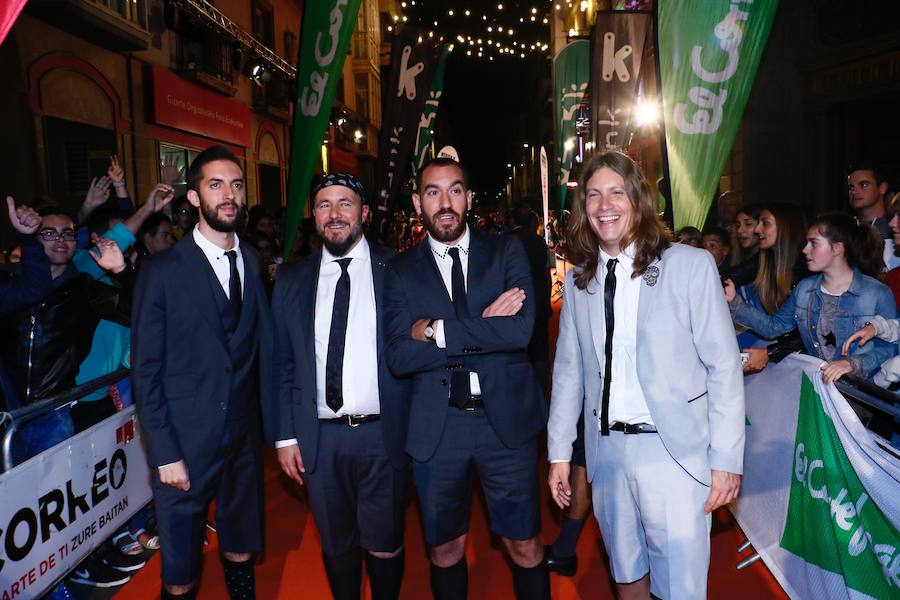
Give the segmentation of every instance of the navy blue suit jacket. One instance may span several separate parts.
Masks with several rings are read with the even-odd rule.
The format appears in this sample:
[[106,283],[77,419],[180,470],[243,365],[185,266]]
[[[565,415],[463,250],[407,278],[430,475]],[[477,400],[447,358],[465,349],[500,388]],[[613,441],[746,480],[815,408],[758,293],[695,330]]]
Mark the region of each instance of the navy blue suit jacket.
[[[138,274],[132,316],[132,378],[137,409],[148,446],[150,465],[156,467],[184,459],[189,470],[202,469],[211,463],[225,432],[228,400],[236,386],[245,387],[247,382],[270,382],[268,370],[271,347],[271,316],[255,252],[242,242],[240,246],[245,266],[242,313],[256,312],[256,335],[252,337],[252,364],[234,364],[214,295],[218,292],[209,263],[189,232],[174,248],[144,259]],[[254,408],[258,401],[254,388],[254,397],[245,399]],[[251,431],[258,429],[258,422],[247,423]],[[258,379],[255,374],[257,355],[260,371]],[[268,390],[261,389],[264,398]],[[258,408],[251,413],[258,416]]]
[[[274,403],[266,407],[265,421],[267,438],[272,441],[297,438],[305,469],[310,472],[315,470],[320,426],[318,417],[315,348],[315,307],[321,257],[321,250],[298,263],[279,268],[273,295],[273,315],[277,325],[275,333],[275,384],[277,392],[273,397]],[[406,466],[408,458],[404,451],[408,398],[405,384],[392,376],[385,363],[383,350],[384,344],[383,312],[384,280],[387,260],[394,254],[393,250],[369,242],[376,305],[378,374],[381,421],[386,449],[393,465],[398,469]]]
[[[514,236],[488,236],[473,231],[468,255],[467,300],[470,318],[458,319],[427,239],[390,261],[385,286],[385,306],[387,342],[386,358],[395,376],[412,378],[407,451],[417,461],[426,461],[433,455],[442,434],[448,408],[451,373],[458,369],[477,372],[488,420],[503,443],[510,448],[519,447],[534,437],[546,425],[547,409],[527,353],[535,317],[535,293],[527,257],[520,240]],[[501,293],[515,287],[525,290],[526,300],[518,314],[510,317],[481,318],[481,314]],[[416,320],[425,319],[444,319],[446,348],[440,348],[433,342],[419,342],[411,338],[411,328]]]

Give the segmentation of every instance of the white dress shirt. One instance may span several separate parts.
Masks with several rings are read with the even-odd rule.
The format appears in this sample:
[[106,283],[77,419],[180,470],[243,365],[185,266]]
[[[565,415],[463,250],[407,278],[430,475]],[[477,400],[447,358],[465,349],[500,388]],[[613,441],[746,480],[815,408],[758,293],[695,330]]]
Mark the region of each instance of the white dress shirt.
[[[642,423],[653,424],[648,407],[639,383],[636,365],[636,345],[638,310],[642,281],[641,276],[632,279],[634,250],[634,246],[630,245],[615,257],[608,256],[602,249],[598,252],[600,263],[596,277],[601,284],[601,289],[606,276],[606,264],[609,259],[617,257],[618,261],[615,267],[616,281],[616,289],[614,299],[614,329],[613,336],[612,377],[610,386],[609,421],[610,425],[616,422],[631,424]],[[600,427],[600,404],[603,398],[598,398],[598,430]]]
[[[380,402],[378,381],[377,334],[377,319],[374,286],[369,245],[364,236],[344,257],[335,257],[323,246],[316,294],[314,331],[316,372],[316,393],[317,413],[320,420],[346,415],[365,415],[380,414]],[[325,385],[328,347],[336,286],[342,271],[337,261],[342,258],[352,258],[347,268],[350,279],[350,293],[348,318],[343,359],[342,380],[343,406],[335,413],[326,403]],[[277,449],[298,443],[296,438],[276,441]]]
[[[377,333],[377,317],[372,269],[369,245],[364,237],[343,257],[335,257],[323,246],[316,297],[315,318],[316,394],[319,418],[331,418],[344,415],[363,415],[380,414],[378,382]],[[342,258],[351,258],[348,268],[350,283],[349,309],[344,351],[342,383],[343,404],[336,414],[326,403],[326,366],[335,292],[342,270],[336,261]]]
[[[230,299],[230,262],[224,250],[203,236],[198,227],[195,226],[192,233],[194,241],[202,251],[210,264],[225,293],[226,297]],[[230,249],[236,251],[237,258],[236,263],[240,279],[242,298],[244,293],[245,269],[238,237],[234,235],[234,247]]]
[[[435,262],[437,266],[448,294],[452,301],[452,271],[453,261],[449,254],[449,248],[454,247],[434,239],[429,232],[426,238],[435,258]],[[455,246],[459,248],[459,255],[466,289],[468,292],[468,260],[471,235],[467,225],[464,233]],[[435,324],[435,341],[438,347],[446,349],[446,343],[443,320],[438,320]],[[472,395],[481,395],[480,383],[476,372],[470,372],[470,390]]]

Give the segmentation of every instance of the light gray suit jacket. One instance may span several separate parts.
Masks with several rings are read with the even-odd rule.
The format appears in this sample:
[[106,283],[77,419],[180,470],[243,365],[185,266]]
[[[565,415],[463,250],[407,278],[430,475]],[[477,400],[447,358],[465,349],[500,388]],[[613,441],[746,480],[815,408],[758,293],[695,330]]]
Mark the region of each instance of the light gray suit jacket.
[[[654,423],[668,452],[691,476],[704,485],[710,485],[711,469],[742,474],[745,422],[743,375],[733,326],[713,258],[707,251],[675,243],[647,268],[659,274],[653,286],[648,272],[642,280],[638,310],[636,361],[639,382]],[[574,285],[573,272],[567,274],[553,374],[552,395],[548,428],[548,456],[551,461],[570,461],[580,409],[584,411],[586,464],[590,481],[595,472],[604,361],[605,325],[601,268],[584,291]]]

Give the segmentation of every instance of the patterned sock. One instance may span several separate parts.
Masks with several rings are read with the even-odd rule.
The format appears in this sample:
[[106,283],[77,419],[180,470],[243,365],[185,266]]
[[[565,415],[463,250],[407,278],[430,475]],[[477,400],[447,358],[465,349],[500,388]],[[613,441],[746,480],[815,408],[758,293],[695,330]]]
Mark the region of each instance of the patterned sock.
[[512,568],[513,582],[517,600],[550,600],[550,582],[549,571],[546,565],[542,562],[538,565],[531,568],[526,568],[513,564]]
[[402,550],[397,556],[390,558],[378,558],[367,552],[365,554],[365,561],[372,594],[372,600],[395,600],[399,597],[405,564],[405,554]]
[[225,581],[231,600],[256,600],[255,581],[255,565],[253,559],[241,562],[232,562],[223,556],[224,575]]
[[586,519],[573,519],[563,515],[560,532],[556,540],[552,545],[553,554],[560,557],[570,557],[576,555],[576,546]]
[[439,567],[431,563],[430,570],[430,579],[433,595],[435,600],[464,600],[467,598],[468,586],[468,573],[465,555],[458,563],[446,568]]

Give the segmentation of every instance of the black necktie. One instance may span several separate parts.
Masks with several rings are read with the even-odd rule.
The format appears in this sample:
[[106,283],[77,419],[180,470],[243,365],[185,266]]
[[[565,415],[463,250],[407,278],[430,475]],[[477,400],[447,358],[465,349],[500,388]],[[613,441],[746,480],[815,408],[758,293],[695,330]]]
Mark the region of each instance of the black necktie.
[[[468,317],[465,283],[460,256],[460,251],[458,247],[450,247],[448,253],[452,259],[451,284],[451,292],[453,303],[457,318],[463,318]],[[470,380],[470,373],[466,371],[454,371],[451,375],[450,402],[461,409],[468,403],[471,395]]]
[[609,259],[607,263],[607,273],[605,278],[604,289],[605,335],[605,366],[602,393],[601,416],[601,435],[609,436],[609,423],[608,418],[612,360],[612,347],[614,328],[614,301],[616,286],[615,268],[617,264],[617,259]]
[[342,270],[335,289],[333,308],[326,361],[326,403],[335,414],[343,406],[342,385],[343,362],[350,298],[350,280],[348,269],[351,258],[345,258],[336,261]]
[[240,320],[242,305],[241,278],[237,268],[237,254],[235,250],[230,250],[225,253],[229,260],[230,265],[229,288],[229,301],[234,318],[235,325]]
[[460,256],[460,251],[458,247],[452,247],[447,250],[452,260],[451,283],[451,292],[455,311],[458,318],[465,318],[469,316],[466,298],[466,292],[465,281]]

